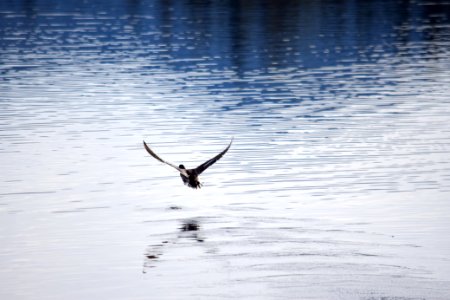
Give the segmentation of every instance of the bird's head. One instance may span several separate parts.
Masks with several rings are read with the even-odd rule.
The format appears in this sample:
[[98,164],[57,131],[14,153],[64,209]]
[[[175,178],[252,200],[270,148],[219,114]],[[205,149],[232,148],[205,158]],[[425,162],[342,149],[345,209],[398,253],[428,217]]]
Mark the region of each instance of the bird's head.
[[182,164],[180,164],[179,167],[181,169],[186,169],[184,165]]

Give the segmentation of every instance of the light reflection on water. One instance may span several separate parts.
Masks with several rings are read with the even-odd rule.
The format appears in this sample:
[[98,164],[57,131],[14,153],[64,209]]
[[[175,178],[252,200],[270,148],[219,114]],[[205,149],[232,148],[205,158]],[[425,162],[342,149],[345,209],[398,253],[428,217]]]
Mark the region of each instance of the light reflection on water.
[[[369,3],[289,1],[289,9],[271,2],[245,1],[229,5],[215,0],[208,4],[147,1],[84,2],[67,1],[63,3],[6,1],[0,4],[0,137],[0,162],[3,170],[0,177],[0,261],[1,299],[100,298],[140,299],[144,297],[190,299],[206,298],[409,299],[444,299],[449,292],[448,285],[450,245],[446,236],[449,226],[450,161],[449,96],[450,79],[448,5],[428,2],[397,3],[374,1]],[[194,167],[222,150],[233,135],[236,141],[226,156],[201,176],[205,188],[195,191],[185,188],[174,171],[145,154],[141,143],[144,138],[164,159]]]

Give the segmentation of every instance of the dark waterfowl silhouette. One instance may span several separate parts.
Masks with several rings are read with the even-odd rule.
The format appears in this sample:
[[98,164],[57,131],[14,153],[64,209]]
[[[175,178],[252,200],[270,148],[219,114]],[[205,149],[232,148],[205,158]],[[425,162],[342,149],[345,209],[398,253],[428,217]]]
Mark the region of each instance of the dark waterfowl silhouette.
[[165,161],[155,154],[143,140],[144,147],[149,154],[159,161],[168,165],[174,168],[180,172],[180,176],[182,179],[184,184],[194,189],[201,188],[201,184],[198,179],[199,175],[225,155],[225,154],[229,149],[233,141],[233,137],[228,146],[220,153],[214,157],[193,169],[186,169],[184,165],[180,164],[178,167],[175,165]]

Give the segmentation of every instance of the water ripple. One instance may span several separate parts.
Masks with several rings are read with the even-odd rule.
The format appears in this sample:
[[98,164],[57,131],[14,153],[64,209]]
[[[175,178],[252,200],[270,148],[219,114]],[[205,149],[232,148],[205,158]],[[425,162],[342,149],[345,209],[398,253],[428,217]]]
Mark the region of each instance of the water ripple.
[[[0,3],[0,236],[0,279],[6,288],[0,291],[0,298],[81,298],[140,299],[145,297],[187,299],[209,298],[406,299],[447,299],[450,268],[446,235],[449,227],[450,153],[450,77],[448,4],[422,1],[403,3],[381,1],[289,2],[288,6],[250,1],[228,4],[220,1],[179,3],[144,0],[140,1],[64,1],[56,5],[51,1],[4,1]],[[232,136],[235,140],[228,154],[201,176],[204,188],[195,192],[184,187],[177,172],[148,156],[141,146],[144,138],[165,160],[193,168],[224,148]]]

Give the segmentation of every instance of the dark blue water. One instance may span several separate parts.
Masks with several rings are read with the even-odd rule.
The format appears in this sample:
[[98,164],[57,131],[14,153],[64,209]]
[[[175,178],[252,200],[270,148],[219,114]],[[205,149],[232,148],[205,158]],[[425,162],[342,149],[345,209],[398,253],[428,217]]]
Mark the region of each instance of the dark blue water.
[[[448,299],[449,291],[450,167],[450,4],[440,1],[4,1],[0,2],[0,241],[0,299],[78,299],[82,298],[137,299]],[[234,135],[234,142],[229,152],[201,176],[202,190],[185,188],[176,171],[149,156],[142,147],[143,138],[161,158],[192,168],[220,152]]]

